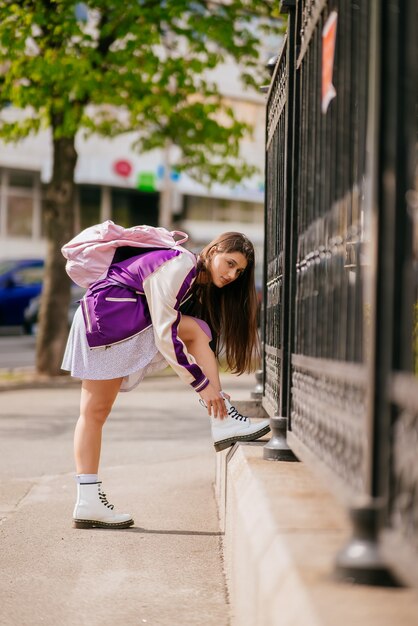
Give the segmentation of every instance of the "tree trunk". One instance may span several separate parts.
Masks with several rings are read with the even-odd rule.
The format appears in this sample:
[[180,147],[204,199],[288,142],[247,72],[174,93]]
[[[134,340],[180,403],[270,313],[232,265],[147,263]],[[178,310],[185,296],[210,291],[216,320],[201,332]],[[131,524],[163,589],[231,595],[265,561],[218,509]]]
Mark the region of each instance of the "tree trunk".
[[63,374],[60,368],[68,333],[68,308],[70,300],[70,292],[71,282],[65,270],[65,260],[61,252],[61,247],[74,236],[74,199],[75,191],[74,174],[77,158],[75,147],[75,137],[68,138],[54,138],[53,145],[54,150],[52,179],[46,188],[44,200],[44,211],[47,241],[47,250],[45,274],[39,317],[39,328],[36,347],[36,368],[38,373],[54,376]]

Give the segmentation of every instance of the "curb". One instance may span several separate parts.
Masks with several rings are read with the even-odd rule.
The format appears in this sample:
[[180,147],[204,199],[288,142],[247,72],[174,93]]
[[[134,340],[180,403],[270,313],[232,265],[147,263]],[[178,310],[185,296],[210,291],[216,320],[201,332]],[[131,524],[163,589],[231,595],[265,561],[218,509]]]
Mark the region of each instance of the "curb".
[[345,511],[332,495],[302,463],[263,460],[262,446],[265,440],[246,444],[241,443],[217,454],[215,486],[221,529],[224,533],[223,550],[226,576],[233,617],[231,626],[253,626],[259,624],[265,626],[329,626],[337,624],[344,626],[413,626],[418,612],[418,599],[414,589],[374,587],[338,582],[333,576],[336,553],[344,544],[350,531]]

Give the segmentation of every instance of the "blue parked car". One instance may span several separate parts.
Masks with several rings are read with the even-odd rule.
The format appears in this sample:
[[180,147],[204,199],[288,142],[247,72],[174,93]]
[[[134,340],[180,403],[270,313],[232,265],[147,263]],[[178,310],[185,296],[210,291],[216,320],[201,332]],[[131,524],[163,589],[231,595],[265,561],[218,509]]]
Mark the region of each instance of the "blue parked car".
[[[24,318],[23,327],[26,334],[37,334],[39,312],[42,294],[40,294],[32,299],[30,301],[24,312]],[[74,316],[79,306],[79,302],[83,297],[87,290],[73,283],[71,284],[71,295],[70,304],[68,310],[68,324],[70,327]]]
[[44,261],[41,259],[23,259],[21,260],[4,260],[0,261],[0,326],[22,326],[24,322],[24,311],[30,300],[36,296],[41,292],[44,273]]

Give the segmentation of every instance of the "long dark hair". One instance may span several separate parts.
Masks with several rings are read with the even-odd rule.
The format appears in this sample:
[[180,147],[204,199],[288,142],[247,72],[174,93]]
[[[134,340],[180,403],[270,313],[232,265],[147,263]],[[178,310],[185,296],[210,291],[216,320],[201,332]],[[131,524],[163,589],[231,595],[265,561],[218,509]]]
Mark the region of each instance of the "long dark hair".
[[[254,247],[250,240],[240,232],[227,232],[220,235],[208,244],[200,253],[198,265],[198,272],[208,275],[198,277],[195,286],[195,294],[199,309],[199,315],[207,321],[217,337],[215,351],[218,357],[224,347],[228,368],[234,373],[240,374],[252,371],[254,367],[254,359],[259,353],[257,326],[257,297],[254,276]],[[241,252],[247,260],[247,266],[237,279],[222,288],[216,287],[210,279],[210,264],[214,253],[225,253]]]

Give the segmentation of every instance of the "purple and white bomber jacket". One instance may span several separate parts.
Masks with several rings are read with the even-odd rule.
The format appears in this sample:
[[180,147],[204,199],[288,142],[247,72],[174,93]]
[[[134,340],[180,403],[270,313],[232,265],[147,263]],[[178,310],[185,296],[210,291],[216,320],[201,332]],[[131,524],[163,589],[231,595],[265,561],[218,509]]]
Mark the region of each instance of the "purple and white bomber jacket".
[[183,381],[189,384],[199,393],[210,383],[178,335],[178,327],[181,317],[179,307],[190,295],[190,290],[197,274],[197,261],[195,255],[178,245],[175,249],[162,249],[146,252],[110,266],[106,278],[93,283],[87,291],[81,302],[86,329],[87,341],[91,349],[107,346],[124,341],[142,332],[152,325],[157,349]]

